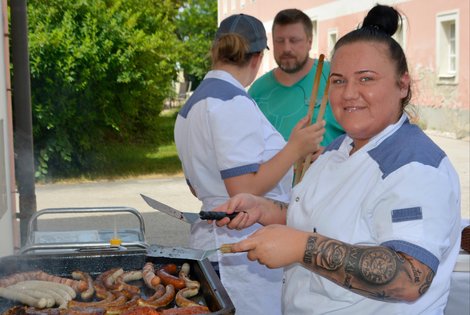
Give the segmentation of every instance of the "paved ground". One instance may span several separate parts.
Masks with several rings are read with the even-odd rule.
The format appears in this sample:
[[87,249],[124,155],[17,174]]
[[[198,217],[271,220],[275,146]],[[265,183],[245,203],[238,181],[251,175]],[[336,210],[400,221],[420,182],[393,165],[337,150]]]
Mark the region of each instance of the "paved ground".
[[[37,203],[37,209],[54,208],[87,207],[103,207],[122,206],[135,208],[143,215],[146,227],[147,243],[174,246],[187,246],[189,231],[188,225],[152,209],[140,198],[140,192],[181,210],[195,212],[199,211],[201,203],[190,193],[182,176],[169,178],[143,178],[118,181],[108,181],[74,184],[59,184],[37,185],[36,189]],[[468,140],[458,140],[438,134],[429,133],[433,140],[444,149],[452,161],[460,176],[462,192],[462,217],[470,219],[470,208],[469,204],[470,190],[470,175],[469,171],[470,165],[470,144]],[[112,228],[115,220],[104,216],[72,217],[68,216],[59,218],[45,223],[44,227],[61,226],[65,231],[72,228],[90,229],[90,225],[106,228]],[[116,224],[121,227],[138,224],[127,216],[120,216]]]

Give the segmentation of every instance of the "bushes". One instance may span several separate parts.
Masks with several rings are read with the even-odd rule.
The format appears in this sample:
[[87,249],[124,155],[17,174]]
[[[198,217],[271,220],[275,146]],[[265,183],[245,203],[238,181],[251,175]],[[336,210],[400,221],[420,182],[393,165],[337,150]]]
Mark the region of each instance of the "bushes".
[[53,1],[29,0],[28,4],[29,38],[34,140],[38,177],[72,174],[92,169],[98,147],[111,143],[134,143],[157,144],[159,131],[159,115],[162,109],[164,99],[170,94],[172,81],[176,75],[175,65],[181,45],[175,34],[174,18],[178,12],[171,0],[57,0]]

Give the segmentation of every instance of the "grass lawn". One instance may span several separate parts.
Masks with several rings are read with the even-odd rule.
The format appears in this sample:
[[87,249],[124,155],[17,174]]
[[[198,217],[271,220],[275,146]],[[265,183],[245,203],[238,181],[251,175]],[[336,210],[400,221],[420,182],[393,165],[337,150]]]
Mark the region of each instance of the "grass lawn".
[[[182,175],[182,169],[173,138],[173,130],[177,112],[179,108],[166,110],[161,113],[159,122],[161,129],[157,136],[159,140],[160,145],[136,144],[104,144],[99,150],[98,157],[95,162],[92,169],[77,176],[64,178],[48,178],[44,181],[51,182],[68,182],[102,180],[111,179],[111,180],[147,176],[167,176]],[[38,182],[45,182],[41,180]]]

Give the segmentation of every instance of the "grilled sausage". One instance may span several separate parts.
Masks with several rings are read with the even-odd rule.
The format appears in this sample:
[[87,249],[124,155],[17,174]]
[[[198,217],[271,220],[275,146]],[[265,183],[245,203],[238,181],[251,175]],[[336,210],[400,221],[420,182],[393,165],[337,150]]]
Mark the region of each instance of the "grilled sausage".
[[138,270],[134,270],[136,271],[131,271],[125,272],[118,277],[115,282],[115,284],[116,290],[120,291],[124,291],[128,292],[129,296],[134,296],[132,295],[140,294],[140,289],[139,287],[127,284],[127,282],[134,281],[142,279],[142,271]]
[[173,308],[164,310],[160,313],[163,315],[186,315],[205,314],[210,313],[209,307],[201,305],[196,305],[198,306],[192,306],[180,308]]
[[24,292],[23,292],[19,289],[12,288],[10,287],[4,288],[0,287],[0,297],[2,297],[11,300],[17,301],[24,304],[35,307],[40,308],[45,308],[47,304],[47,300],[44,298],[36,298]]
[[20,314],[24,315],[61,315],[63,314],[63,310],[57,308],[39,309],[29,307],[25,309],[23,313]]
[[184,288],[177,292],[177,293],[175,297],[175,302],[179,307],[198,306],[199,304],[189,299],[189,298],[194,296],[198,294],[199,290],[199,288]]
[[104,308],[96,307],[74,307],[69,309],[63,314],[66,315],[104,315],[106,314],[106,310]]
[[86,282],[65,278],[60,277],[48,274],[42,271],[33,271],[29,272],[24,272],[16,273],[7,277],[0,279],[0,287],[6,287],[14,284],[19,282],[31,280],[38,280],[51,282],[63,284],[69,286],[74,289],[75,292],[81,292],[86,290],[87,286]]
[[14,286],[23,289],[32,289],[39,290],[46,289],[51,290],[55,292],[61,296],[63,300],[69,301],[75,298],[76,294],[74,290],[69,286],[64,284],[47,281],[35,280],[29,280],[16,283]]
[[81,295],[82,300],[87,300],[91,299],[94,294],[95,290],[94,291],[93,280],[92,278],[88,273],[78,270],[72,272],[72,277],[76,280],[81,280],[86,282],[87,284],[87,289],[82,292],[81,293],[80,297]]
[[165,291],[165,286],[162,285],[162,284],[158,284],[155,289],[155,293],[151,296],[146,299],[142,298],[145,301],[150,301],[155,300],[161,297],[165,294],[166,290]]
[[45,298],[47,301],[46,308],[50,308],[54,306],[56,303],[56,299],[50,294],[46,292],[36,290],[32,289],[23,289],[15,287],[15,285],[9,287],[19,289],[29,295],[36,298]]
[[183,263],[183,264],[179,273],[179,278],[185,281],[185,286],[188,288],[195,288],[199,289],[200,288],[200,284],[198,281],[192,280],[189,277],[190,265],[187,263]]
[[140,297],[136,294],[134,297],[125,303],[121,305],[113,306],[105,306],[106,311],[106,315],[115,315],[120,314],[137,306],[138,306],[137,302]]
[[173,275],[177,272],[176,265],[172,264],[167,264],[162,268],[157,271],[157,275],[161,280],[164,285],[170,285],[170,284],[177,290],[179,290],[185,287],[185,281]]
[[166,289],[165,293],[161,297],[154,300],[149,300],[139,299],[138,301],[138,305],[141,306],[145,306],[157,308],[159,307],[163,307],[168,305],[172,302],[175,297],[175,288],[170,284],[166,286]]
[[142,272],[144,281],[147,286],[152,289],[155,289],[157,285],[161,284],[161,279],[157,276],[155,274],[154,264],[151,262],[147,262],[144,266]]
[[154,309],[155,308],[149,307],[137,307],[120,314],[123,315],[160,315],[162,314]]
[[117,278],[124,273],[124,270],[121,268],[114,268],[104,273],[104,274],[102,277],[102,281],[104,285],[106,288],[114,290],[115,288],[115,286],[114,285]]

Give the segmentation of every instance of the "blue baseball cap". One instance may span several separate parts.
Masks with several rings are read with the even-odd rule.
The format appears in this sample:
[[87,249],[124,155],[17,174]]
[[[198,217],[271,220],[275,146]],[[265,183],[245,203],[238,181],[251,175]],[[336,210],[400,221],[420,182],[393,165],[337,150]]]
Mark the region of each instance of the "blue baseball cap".
[[236,33],[242,36],[248,42],[249,46],[249,53],[260,52],[264,49],[270,49],[267,45],[267,38],[266,34],[265,29],[261,21],[254,17],[249,15],[241,14],[236,14],[231,16],[230,16],[222,21],[217,31],[215,38],[216,40],[220,38],[223,34],[232,33]]

